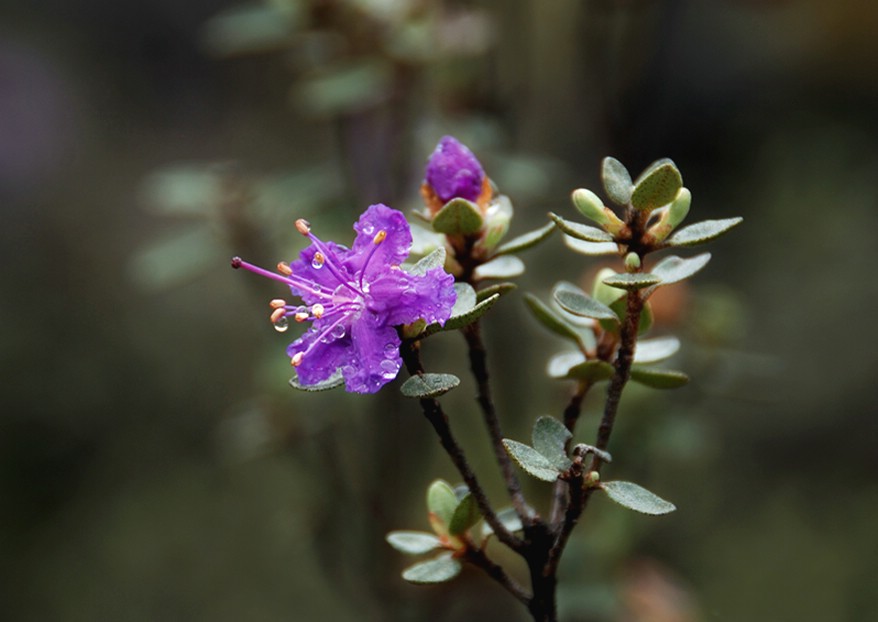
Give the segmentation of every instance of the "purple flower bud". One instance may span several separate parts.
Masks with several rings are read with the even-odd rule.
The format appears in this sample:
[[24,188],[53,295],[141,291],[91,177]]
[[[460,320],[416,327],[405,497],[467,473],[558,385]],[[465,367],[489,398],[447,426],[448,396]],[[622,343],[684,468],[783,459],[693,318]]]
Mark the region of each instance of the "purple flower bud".
[[296,228],[311,240],[311,245],[302,251],[298,260],[289,264],[279,264],[278,273],[267,271],[235,257],[231,267],[243,268],[286,284],[305,304],[296,306],[279,299],[271,300],[271,320],[282,333],[290,324],[288,317],[298,323],[312,322],[311,328],[289,346],[287,351],[301,384],[310,385],[325,381],[340,368],[348,392],[372,393],[397,376],[402,363],[399,351],[400,339],[395,327],[420,320],[444,323],[450,316],[456,296],[453,277],[440,268],[435,268],[422,275],[413,275],[398,267],[407,256],[412,242],[409,226],[402,213],[380,204],[369,207],[354,226],[357,235],[351,249],[318,239],[304,221]]
[[428,162],[425,174],[425,180],[443,204],[454,198],[462,198],[475,202],[482,193],[485,174],[480,163],[468,148],[451,136],[444,136],[439,142]]

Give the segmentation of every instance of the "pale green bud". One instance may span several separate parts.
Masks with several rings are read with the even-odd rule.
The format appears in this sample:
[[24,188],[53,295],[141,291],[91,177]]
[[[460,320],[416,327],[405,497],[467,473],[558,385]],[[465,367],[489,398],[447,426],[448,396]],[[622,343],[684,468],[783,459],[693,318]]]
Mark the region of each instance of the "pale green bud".
[[595,278],[592,293],[592,297],[608,306],[626,294],[624,291],[618,288],[611,287],[603,283],[603,280],[616,274],[615,270],[608,268],[601,269]]
[[631,252],[626,255],[625,260],[625,267],[627,272],[633,273],[640,269],[641,265],[641,261],[639,256],[635,252]]
[[675,198],[667,207],[663,208],[659,221],[646,232],[644,242],[648,244],[654,244],[665,240],[673,231],[685,218],[688,214],[691,202],[691,192],[683,186],[678,192]]
[[604,205],[597,195],[589,190],[582,188],[575,190],[572,194],[572,198],[574,205],[580,212],[584,216],[601,225],[605,225],[609,223],[609,219],[604,210]]

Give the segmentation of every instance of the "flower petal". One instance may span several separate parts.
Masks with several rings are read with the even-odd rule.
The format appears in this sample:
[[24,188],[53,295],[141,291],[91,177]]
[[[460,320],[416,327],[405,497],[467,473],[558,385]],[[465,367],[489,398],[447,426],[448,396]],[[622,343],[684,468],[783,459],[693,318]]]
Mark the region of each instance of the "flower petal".
[[[321,342],[314,345],[312,350],[303,358],[301,364],[295,369],[300,383],[306,385],[314,384],[326,380],[339,368],[343,368],[352,355],[351,338],[348,334],[341,338],[332,340],[326,343]],[[298,339],[288,346],[287,353],[291,358],[296,354],[307,350],[315,341],[319,339],[322,331],[316,325],[306,332]]]
[[359,319],[355,320],[351,328],[351,347],[349,351],[350,357],[341,368],[347,391],[361,393],[373,393],[378,391],[382,386],[396,377],[402,364],[399,352],[400,339],[395,329],[382,323],[381,317],[365,311]]
[[[325,264],[330,261],[349,280],[353,280],[349,269],[345,266],[345,262],[351,253],[349,249],[334,242],[323,242],[324,248],[329,252],[322,265],[313,262],[314,256],[318,249],[312,244],[301,251],[298,259],[289,265],[294,275],[305,280],[311,281],[326,288],[331,295],[341,282]],[[299,296],[307,303],[324,302],[323,298],[312,295],[293,286],[291,289],[293,294]]]
[[[347,264],[354,272],[359,273],[365,268],[365,279],[369,280],[370,275],[385,271],[391,266],[400,264],[406,259],[412,244],[412,237],[409,225],[404,215],[399,211],[379,203],[369,207],[354,226],[357,235],[352,249],[347,259]],[[374,240],[378,231],[385,231],[385,238],[376,246]]]
[[482,167],[478,160],[468,148],[451,136],[446,136],[441,139],[429,160],[426,168],[425,179],[443,203],[457,197],[460,197],[474,202],[481,194],[484,174]]
[[369,309],[384,315],[384,322],[388,325],[407,324],[423,318],[427,323],[437,322],[444,323],[449,317],[456,298],[454,287],[454,277],[439,267],[431,270],[422,276],[413,275],[401,270],[390,270],[370,284]]

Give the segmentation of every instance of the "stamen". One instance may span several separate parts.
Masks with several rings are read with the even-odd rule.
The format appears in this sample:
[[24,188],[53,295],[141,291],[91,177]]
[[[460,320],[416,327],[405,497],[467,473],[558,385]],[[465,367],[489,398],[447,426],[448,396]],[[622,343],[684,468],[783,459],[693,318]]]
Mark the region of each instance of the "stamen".
[[287,305],[286,301],[278,298],[279,299],[274,299],[270,301],[269,306],[274,309],[277,309],[282,307],[286,307]]
[[231,259],[231,268],[236,269],[240,268],[243,262],[241,258],[237,256],[236,256]]
[[324,265],[325,261],[325,257],[320,251],[316,251],[314,255],[312,261],[312,267],[316,269],[320,268]]
[[291,359],[291,366],[296,367],[297,367],[301,364],[304,357],[304,353],[302,352],[297,352]]
[[387,235],[386,230],[381,229],[373,238],[373,245],[370,249],[368,254],[363,264],[359,279],[359,285],[362,290],[364,287],[363,281],[366,269],[378,247],[386,238]]
[[[310,239],[317,250],[314,255],[312,261],[312,267],[318,268],[325,265],[341,284],[346,287],[359,296],[363,297],[364,293],[353,286],[349,281],[335,266],[331,259],[332,255],[321,241],[314,235],[310,233],[306,236]],[[318,260],[319,255],[319,262],[317,266],[313,266]]]
[[275,308],[271,314],[270,319],[272,323],[277,323],[279,319],[285,316],[286,312],[285,308]]
[[310,223],[306,220],[301,218],[296,220],[295,225],[298,232],[306,237],[310,232]]
[[325,311],[325,307],[321,304],[317,303],[317,304],[312,305],[311,311],[315,318],[320,319],[323,315]]
[[332,293],[328,291],[325,287],[315,282],[307,280],[292,274],[292,270],[286,262],[280,262],[277,269],[284,274],[274,273],[244,261],[237,257],[232,260],[233,268],[242,268],[265,277],[272,279],[327,300],[332,299]]
[[298,312],[294,314],[294,318],[296,322],[301,323],[305,321],[309,318],[309,314],[306,312]]
[[287,276],[292,275],[292,270],[287,262],[282,261],[277,264],[277,271]]

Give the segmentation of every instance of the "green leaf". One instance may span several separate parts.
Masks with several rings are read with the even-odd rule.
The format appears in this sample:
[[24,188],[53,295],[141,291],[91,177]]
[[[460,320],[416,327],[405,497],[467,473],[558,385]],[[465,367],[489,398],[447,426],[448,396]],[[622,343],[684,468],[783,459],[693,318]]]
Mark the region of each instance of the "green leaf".
[[468,235],[476,233],[482,228],[483,218],[478,206],[471,202],[461,198],[455,198],[448,202],[434,215],[432,223],[433,229],[437,232],[452,235]]
[[387,534],[386,541],[395,549],[403,553],[413,555],[423,554],[442,547],[440,539],[435,535],[430,533],[417,531],[394,531]]
[[742,222],[744,218],[738,217],[733,218],[714,220],[708,220],[692,224],[679,230],[670,237],[666,242],[668,246],[683,247],[692,246],[710,241],[724,234]]
[[500,256],[492,260],[477,267],[474,271],[474,276],[478,279],[498,279],[509,278],[521,275],[525,271],[525,266],[520,258],[513,256]]
[[481,514],[474,496],[468,492],[458,504],[455,510],[449,525],[449,532],[453,537],[461,534],[468,530],[480,520]]
[[571,367],[584,363],[586,359],[583,353],[579,351],[567,351],[555,355],[549,360],[546,370],[548,376],[552,378],[559,379],[567,378],[567,374]]
[[603,279],[603,283],[611,287],[628,290],[633,290],[642,289],[660,283],[661,281],[660,277],[655,274],[647,273],[619,273],[607,278]]
[[594,319],[617,320],[617,316],[610,307],[593,298],[571,283],[562,281],[557,284],[553,291],[553,296],[556,302],[566,311],[575,315]]
[[454,330],[465,327],[478,319],[488,311],[500,298],[500,294],[495,294],[485,299],[477,304],[468,312],[460,315],[453,316],[445,323],[444,330]]
[[439,479],[432,482],[427,492],[427,503],[428,511],[437,517],[446,525],[450,524],[451,519],[458,504],[458,500],[453,488],[444,480]]
[[[521,531],[523,527],[521,520],[514,508],[510,507],[506,507],[496,512],[497,520],[511,533]],[[493,529],[490,524],[485,521],[482,525],[482,539],[486,538],[494,533]]]
[[600,488],[605,491],[612,500],[625,507],[648,515],[660,515],[669,513],[677,509],[674,505],[636,484],[625,481],[612,481],[601,483]]
[[434,559],[418,563],[406,569],[402,572],[402,577],[407,581],[417,584],[428,584],[445,582],[457,576],[460,572],[462,568],[460,562],[453,558],[451,552],[440,555]]
[[438,247],[420,260],[407,270],[410,274],[418,276],[424,275],[429,271],[436,268],[440,268],[444,267],[446,256],[446,249],[443,247]]
[[477,290],[477,301],[481,302],[490,297],[496,294],[497,295],[502,296],[518,288],[515,283],[507,282],[496,284]]
[[615,204],[622,206],[626,206],[630,201],[633,188],[633,183],[630,174],[625,166],[613,157],[606,157],[602,162],[601,176],[606,194]]
[[560,471],[550,460],[533,448],[525,444],[509,439],[503,439],[502,443],[507,452],[520,467],[529,474],[544,481],[552,482],[558,479]]
[[554,223],[549,223],[544,226],[536,230],[523,234],[512,239],[499,246],[494,254],[496,256],[513,253],[517,253],[530,248],[538,244],[549,237],[555,229]]
[[558,420],[550,416],[540,416],[536,421],[532,433],[533,448],[549,460],[551,464],[561,470],[569,469],[571,462],[566,455],[565,446],[568,440],[572,438],[571,432]]
[[305,385],[300,383],[297,376],[293,376],[289,381],[290,386],[298,390],[309,392],[317,392],[329,390],[336,388],[344,384],[344,380],[340,369],[334,372],[328,379],[318,383]]
[[675,283],[689,278],[702,269],[709,261],[711,257],[711,253],[705,253],[689,258],[683,258],[673,255],[666,257],[653,267],[652,272],[662,280],[659,286],[663,286]]
[[615,372],[614,368],[611,364],[604,361],[594,360],[588,361],[572,366],[565,375],[569,379],[586,381],[594,383],[612,378]]
[[578,239],[565,234],[564,237],[564,243],[569,249],[577,253],[588,256],[614,255],[619,253],[619,246],[614,242],[590,242]]
[[562,319],[550,308],[543,303],[534,295],[527,293],[524,296],[524,300],[530,310],[536,319],[546,328],[554,333],[579,345],[581,341],[577,332]]
[[670,336],[644,340],[637,343],[634,355],[634,362],[640,364],[655,363],[667,359],[676,353],[680,347],[680,341],[675,337]]
[[476,293],[473,287],[467,283],[455,282],[454,286],[456,297],[451,313],[451,318],[462,316],[472,311],[477,303],[477,298]]
[[662,160],[655,163],[644,172],[636,182],[630,198],[631,203],[636,209],[649,211],[668,204],[673,201],[683,184],[681,174],[672,161],[668,160]]
[[613,242],[613,236],[602,229],[567,220],[553,213],[549,213],[550,217],[558,227],[566,234],[577,239],[595,243],[608,242]]
[[459,385],[460,379],[456,376],[451,374],[431,373],[424,373],[426,374],[412,376],[405,381],[400,388],[401,393],[406,397],[415,398],[434,398],[446,393]]
[[659,369],[634,365],[631,369],[631,380],[652,388],[659,389],[672,389],[681,387],[685,385],[689,382],[689,378],[687,374],[679,371]]

